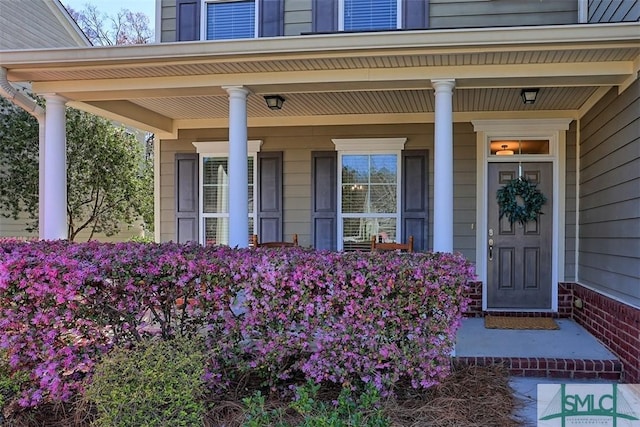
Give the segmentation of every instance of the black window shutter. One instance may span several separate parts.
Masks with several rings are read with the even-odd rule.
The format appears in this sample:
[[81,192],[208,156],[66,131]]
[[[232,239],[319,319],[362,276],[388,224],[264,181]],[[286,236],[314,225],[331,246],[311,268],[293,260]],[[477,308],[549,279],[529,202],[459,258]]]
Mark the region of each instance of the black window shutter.
[[259,9],[260,16],[259,25],[259,37],[275,37],[284,35],[284,0],[259,0],[261,1]]
[[283,152],[260,152],[257,157],[258,165],[258,188],[256,196],[258,201],[257,210],[257,216],[258,228],[261,242],[279,241],[283,241],[283,190],[282,178],[283,164]]
[[338,30],[338,0],[312,0],[312,26],[313,32],[323,33],[324,32],[334,32]]
[[197,153],[177,153],[175,156],[175,189],[176,241],[179,243],[185,243],[191,241],[198,241],[199,231],[199,201],[198,197],[199,191],[199,158]]
[[402,29],[424,29],[429,28],[429,0],[403,0],[403,18]]
[[312,244],[315,249],[333,250],[337,250],[337,151],[312,152],[312,163],[311,198],[312,208],[311,223]]
[[201,0],[176,0],[176,8],[177,30],[176,41],[191,41],[200,39],[200,18]]
[[409,236],[414,236],[414,249],[417,251],[423,251],[427,250],[428,224],[428,191],[427,172],[428,152],[425,150],[404,150],[402,156],[402,241],[406,242]]

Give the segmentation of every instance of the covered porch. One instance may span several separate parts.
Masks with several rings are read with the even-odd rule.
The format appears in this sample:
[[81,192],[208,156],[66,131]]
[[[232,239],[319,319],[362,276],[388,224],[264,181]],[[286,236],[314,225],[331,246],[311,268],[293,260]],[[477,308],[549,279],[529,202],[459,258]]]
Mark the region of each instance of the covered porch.
[[[151,45],[2,52],[0,66],[6,70],[7,82],[31,81],[33,90],[47,99],[46,123],[41,149],[42,168],[41,239],[66,238],[65,200],[64,107],[72,106],[155,133],[155,240],[213,242],[245,248],[254,232],[263,240],[288,240],[297,233],[301,245],[340,251],[384,232],[391,241],[415,237],[418,250],[462,253],[475,264],[479,282],[494,284],[507,277],[541,291],[536,298],[502,296],[492,303],[490,287],[483,287],[482,308],[558,311],[558,283],[577,280],[580,121],[603,99],[620,96],[635,85],[640,67],[638,23],[603,24],[313,35],[218,42],[166,43]],[[495,184],[521,176],[537,178],[548,200],[539,229],[513,229],[496,215]],[[514,249],[523,263],[510,271],[509,249],[497,237],[497,233],[545,233],[533,252],[525,245]],[[284,101],[280,109],[267,107],[265,96],[277,95]],[[348,178],[348,165],[357,165],[358,175]],[[524,262],[536,262],[533,268],[521,268]]]

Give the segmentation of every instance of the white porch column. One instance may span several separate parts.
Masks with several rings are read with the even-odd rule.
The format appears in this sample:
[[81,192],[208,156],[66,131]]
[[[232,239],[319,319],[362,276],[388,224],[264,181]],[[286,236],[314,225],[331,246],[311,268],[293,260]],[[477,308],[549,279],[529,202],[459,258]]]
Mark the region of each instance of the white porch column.
[[46,102],[44,157],[44,165],[40,170],[44,169],[44,176],[40,190],[44,193],[41,198],[44,203],[43,215],[46,219],[44,223],[44,230],[40,231],[41,238],[48,240],[68,239],[67,212],[66,160],[66,122],[65,99],[55,94],[44,95]]
[[433,251],[438,252],[453,252],[453,125],[452,96],[455,80],[432,80],[432,84],[435,90],[435,126],[434,159],[434,223]]
[[249,238],[248,209],[248,182],[247,167],[248,153],[247,130],[247,98],[249,91],[241,86],[223,87],[229,93],[229,247],[248,247]]
[[45,125],[46,117],[43,113],[42,118],[38,118],[39,130],[39,156],[38,154],[39,162],[39,173],[38,196],[39,200],[38,221],[38,227],[39,239],[45,239],[45,232],[46,228],[45,219],[46,221],[44,196],[45,192],[44,188],[45,178],[45,131],[46,127]]

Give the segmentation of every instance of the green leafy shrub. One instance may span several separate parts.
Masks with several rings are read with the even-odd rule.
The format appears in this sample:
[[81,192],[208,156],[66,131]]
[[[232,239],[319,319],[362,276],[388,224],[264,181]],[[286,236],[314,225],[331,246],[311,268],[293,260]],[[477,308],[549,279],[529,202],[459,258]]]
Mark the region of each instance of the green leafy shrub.
[[147,233],[146,234],[133,236],[130,238],[130,242],[139,243],[154,243],[154,238],[153,234]]
[[177,338],[169,341],[149,340],[141,342],[133,350],[115,349],[98,364],[91,383],[86,386],[85,397],[96,406],[98,414],[95,423],[97,427],[179,426],[202,426],[205,409],[203,398],[205,390],[203,379],[205,358],[201,342],[195,339]]
[[9,366],[8,361],[4,352],[0,352],[0,425],[2,425],[2,417],[3,409],[16,397],[17,397],[22,387],[28,380],[28,374],[23,371],[19,371],[13,372]]
[[[310,381],[296,390],[296,399],[288,405],[288,409],[295,411],[302,418],[302,422],[294,424],[299,427],[387,427],[392,424],[379,406],[380,400],[379,391],[369,383],[362,392],[358,395],[348,387],[343,387],[336,401],[330,402],[319,400],[317,396],[321,386]],[[264,396],[258,391],[250,397],[243,400],[246,407],[246,420],[242,427],[283,427],[290,426],[284,420],[284,408],[266,409]]]

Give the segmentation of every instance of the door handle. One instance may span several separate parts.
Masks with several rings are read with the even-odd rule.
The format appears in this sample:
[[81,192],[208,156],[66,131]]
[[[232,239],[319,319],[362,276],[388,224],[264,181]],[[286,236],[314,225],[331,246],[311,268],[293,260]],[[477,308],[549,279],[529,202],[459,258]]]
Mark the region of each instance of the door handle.
[[489,249],[488,253],[489,261],[492,261],[493,259],[493,249],[494,241],[493,239],[489,239],[488,244],[489,242]]

